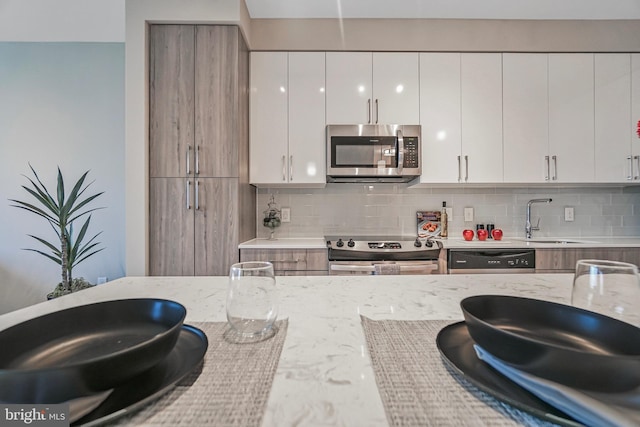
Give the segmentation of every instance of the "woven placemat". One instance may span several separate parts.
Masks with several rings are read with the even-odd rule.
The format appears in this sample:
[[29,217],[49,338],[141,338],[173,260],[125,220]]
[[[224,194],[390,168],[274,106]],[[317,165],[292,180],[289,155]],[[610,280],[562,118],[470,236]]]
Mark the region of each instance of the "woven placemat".
[[550,426],[554,425],[501,402],[480,390],[451,370],[444,364],[436,345],[437,334],[444,327],[454,322],[449,320],[441,321],[409,321],[383,320],[377,321],[361,316],[362,324],[380,395],[390,426],[492,426],[513,426],[517,425],[538,426]]
[[206,333],[209,344],[202,365],[198,367],[172,390],[155,401],[129,416],[119,419],[115,425],[160,426],[260,426],[266,407],[267,401],[287,332],[288,320],[276,321],[276,335],[266,340],[255,343],[230,343],[224,336],[228,327],[226,322],[195,322],[189,323]]

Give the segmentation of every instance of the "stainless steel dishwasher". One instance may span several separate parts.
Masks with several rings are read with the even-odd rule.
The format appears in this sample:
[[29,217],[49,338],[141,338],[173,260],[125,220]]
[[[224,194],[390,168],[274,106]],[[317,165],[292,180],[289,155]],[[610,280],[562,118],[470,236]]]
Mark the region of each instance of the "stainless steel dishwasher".
[[535,273],[535,250],[519,249],[499,249],[477,250],[463,250],[449,249],[447,257],[448,274],[504,273]]

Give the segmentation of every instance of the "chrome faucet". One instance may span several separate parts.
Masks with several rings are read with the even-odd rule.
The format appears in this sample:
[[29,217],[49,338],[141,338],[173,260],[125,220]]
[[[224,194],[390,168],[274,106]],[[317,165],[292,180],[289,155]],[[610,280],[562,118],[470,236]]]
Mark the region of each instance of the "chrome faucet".
[[531,221],[531,205],[534,203],[548,203],[552,202],[552,198],[547,198],[543,199],[533,199],[528,201],[526,211],[526,222],[525,229],[526,239],[530,239],[532,236],[532,231],[539,231],[539,226],[540,219],[539,217],[536,227],[532,226]]

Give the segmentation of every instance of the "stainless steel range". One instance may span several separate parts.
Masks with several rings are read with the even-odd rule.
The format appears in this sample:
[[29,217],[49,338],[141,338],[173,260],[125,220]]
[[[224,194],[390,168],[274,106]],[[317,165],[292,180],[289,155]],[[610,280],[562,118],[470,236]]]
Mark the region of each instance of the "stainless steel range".
[[346,275],[363,274],[367,275],[390,274],[446,274],[446,257],[441,242],[436,240],[402,236],[343,236],[326,236],[329,260],[329,274],[334,275]]

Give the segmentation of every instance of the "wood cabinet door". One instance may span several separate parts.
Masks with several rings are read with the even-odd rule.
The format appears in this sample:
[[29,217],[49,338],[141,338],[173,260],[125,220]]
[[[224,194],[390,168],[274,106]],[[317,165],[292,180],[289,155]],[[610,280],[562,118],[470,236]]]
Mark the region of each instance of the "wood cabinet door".
[[631,55],[631,110],[631,131],[633,163],[633,181],[636,183],[640,182],[640,134],[638,134],[638,123],[640,123],[640,54],[635,53]]
[[149,235],[149,273],[153,276],[189,276],[194,274],[194,243],[193,239],[194,231],[194,187],[192,179],[184,178],[150,178]]
[[195,275],[228,275],[230,267],[233,263],[238,262],[239,255],[238,248],[238,224],[239,212],[238,197],[239,191],[237,178],[201,178],[196,180],[194,201],[195,217],[194,239],[195,243]]
[[194,27],[185,25],[151,25],[149,39],[149,173],[150,177],[187,177],[194,164]]
[[203,177],[238,177],[239,140],[238,125],[238,81],[239,29],[234,26],[196,26],[195,83],[195,148],[196,162],[195,169],[196,175]]
[[505,54],[503,56],[503,123],[504,181],[510,183],[531,183],[546,182],[547,172],[545,157],[549,154],[548,135],[548,56],[544,54]]
[[420,121],[422,133],[422,174],[420,178],[420,183],[458,183],[460,178],[461,134],[460,71],[460,53],[420,53]]

